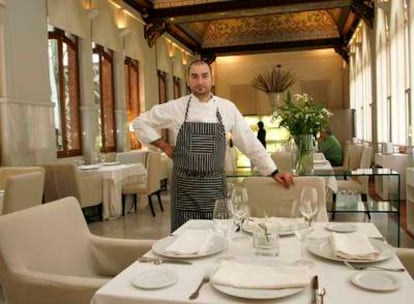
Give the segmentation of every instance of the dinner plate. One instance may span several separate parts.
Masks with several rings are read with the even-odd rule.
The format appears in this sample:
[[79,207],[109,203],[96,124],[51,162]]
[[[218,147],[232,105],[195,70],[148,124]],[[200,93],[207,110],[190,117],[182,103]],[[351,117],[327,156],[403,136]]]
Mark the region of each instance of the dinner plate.
[[166,287],[170,286],[174,284],[178,281],[178,276],[174,271],[166,269],[152,269],[154,270],[145,271],[140,273],[132,278],[130,282],[134,286],[138,288],[145,289],[157,289]]
[[166,257],[175,258],[197,258],[211,255],[219,252],[225,249],[226,245],[226,241],[222,236],[213,235],[210,242],[209,247],[204,253],[200,254],[179,254],[171,252],[165,252],[165,250],[168,246],[174,242],[177,236],[172,236],[162,239],[158,241],[153,244],[152,249],[156,254]]
[[374,291],[392,291],[400,288],[401,284],[400,280],[396,276],[391,274],[387,272],[377,271],[363,271],[361,272],[356,272],[350,277],[350,281],[355,285],[364,289]]
[[256,289],[238,288],[227,286],[211,284],[215,289],[225,294],[240,298],[249,299],[272,299],[290,296],[304,290],[304,288],[297,288],[275,289]]
[[329,231],[337,232],[342,233],[347,233],[354,232],[357,230],[357,226],[353,224],[345,223],[336,223],[332,224],[328,224],[325,228]]
[[[285,297],[304,291],[305,287],[290,288],[278,289],[266,289],[238,288],[229,286],[214,284],[210,282],[210,285],[217,290],[225,294],[236,297],[240,298],[249,299],[272,299]],[[260,258],[256,257],[254,258],[238,258],[237,261],[244,263],[263,265],[269,265],[269,263],[275,266],[287,265],[285,261],[271,260],[264,258]]]
[[374,260],[370,260],[354,259],[356,260],[340,258],[334,255],[331,249],[331,246],[328,238],[321,238],[315,239],[309,241],[307,248],[310,252],[317,256],[331,260],[344,262],[342,261],[346,261],[344,260],[355,263],[372,263],[382,261],[387,259],[391,257],[395,253],[395,249],[387,243],[380,240],[373,239],[369,239],[373,247],[379,251],[379,256]]
[[99,168],[99,165],[97,164],[92,164],[90,165],[84,165],[78,166],[78,169],[83,170],[94,170]]

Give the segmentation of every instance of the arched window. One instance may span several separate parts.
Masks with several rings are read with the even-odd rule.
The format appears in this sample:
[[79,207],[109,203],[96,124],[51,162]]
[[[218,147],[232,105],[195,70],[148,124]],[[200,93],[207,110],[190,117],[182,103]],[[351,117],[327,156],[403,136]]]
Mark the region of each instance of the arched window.
[[51,92],[51,99],[54,104],[54,120],[56,139],[57,157],[67,157],[81,155],[81,134],[79,86],[78,49],[77,37],[66,33],[64,31],[51,27],[48,34],[49,64]]

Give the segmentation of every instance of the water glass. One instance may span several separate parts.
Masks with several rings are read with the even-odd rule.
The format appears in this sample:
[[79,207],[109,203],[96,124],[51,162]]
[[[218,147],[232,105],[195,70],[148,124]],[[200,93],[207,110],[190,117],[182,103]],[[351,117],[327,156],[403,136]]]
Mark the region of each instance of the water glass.
[[279,246],[280,248],[279,240],[279,236],[278,229],[277,225],[268,223],[261,223],[255,227],[253,231],[253,247],[255,255],[268,256],[279,256]]

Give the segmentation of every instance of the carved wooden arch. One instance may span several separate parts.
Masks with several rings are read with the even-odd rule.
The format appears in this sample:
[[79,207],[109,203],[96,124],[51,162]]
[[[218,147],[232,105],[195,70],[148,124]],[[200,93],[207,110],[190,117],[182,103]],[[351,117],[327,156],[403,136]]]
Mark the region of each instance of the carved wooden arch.
[[144,37],[147,41],[147,43],[150,48],[153,47],[156,41],[167,29],[167,24],[163,19],[159,18],[153,18],[151,19],[147,19],[144,28]]
[[356,13],[357,15],[361,17],[370,28],[373,28],[374,18],[374,2],[371,0],[352,0],[351,7],[352,11]]

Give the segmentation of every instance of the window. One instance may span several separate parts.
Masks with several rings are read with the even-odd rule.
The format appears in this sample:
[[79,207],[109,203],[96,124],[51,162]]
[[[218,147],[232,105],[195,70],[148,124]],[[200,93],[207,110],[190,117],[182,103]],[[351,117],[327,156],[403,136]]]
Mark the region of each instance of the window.
[[[167,88],[166,73],[162,71],[158,70],[159,99],[159,104],[161,104],[167,102]],[[163,139],[167,142],[169,142],[168,129],[162,129],[161,131],[161,135]]]
[[93,49],[93,51],[94,84],[95,84],[94,92],[95,102],[98,108],[98,122],[100,138],[97,143],[101,148],[101,152],[116,152],[116,137],[115,114],[115,109],[113,79],[113,58],[112,51],[104,48],[102,46],[96,45]]
[[[128,121],[130,124],[135,117],[139,116],[140,112],[139,86],[139,76],[138,61],[130,58],[125,58],[125,87],[127,104],[128,116]],[[129,134],[130,144],[131,149],[140,149],[141,145],[136,137],[134,132],[130,130]]]
[[76,37],[65,33],[64,31],[58,29],[50,28],[48,42],[51,95],[51,99],[54,104],[54,120],[56,139],[57,157],[67,157],[81,155],[81,136],[79,91],[78,58],[78,46]]

